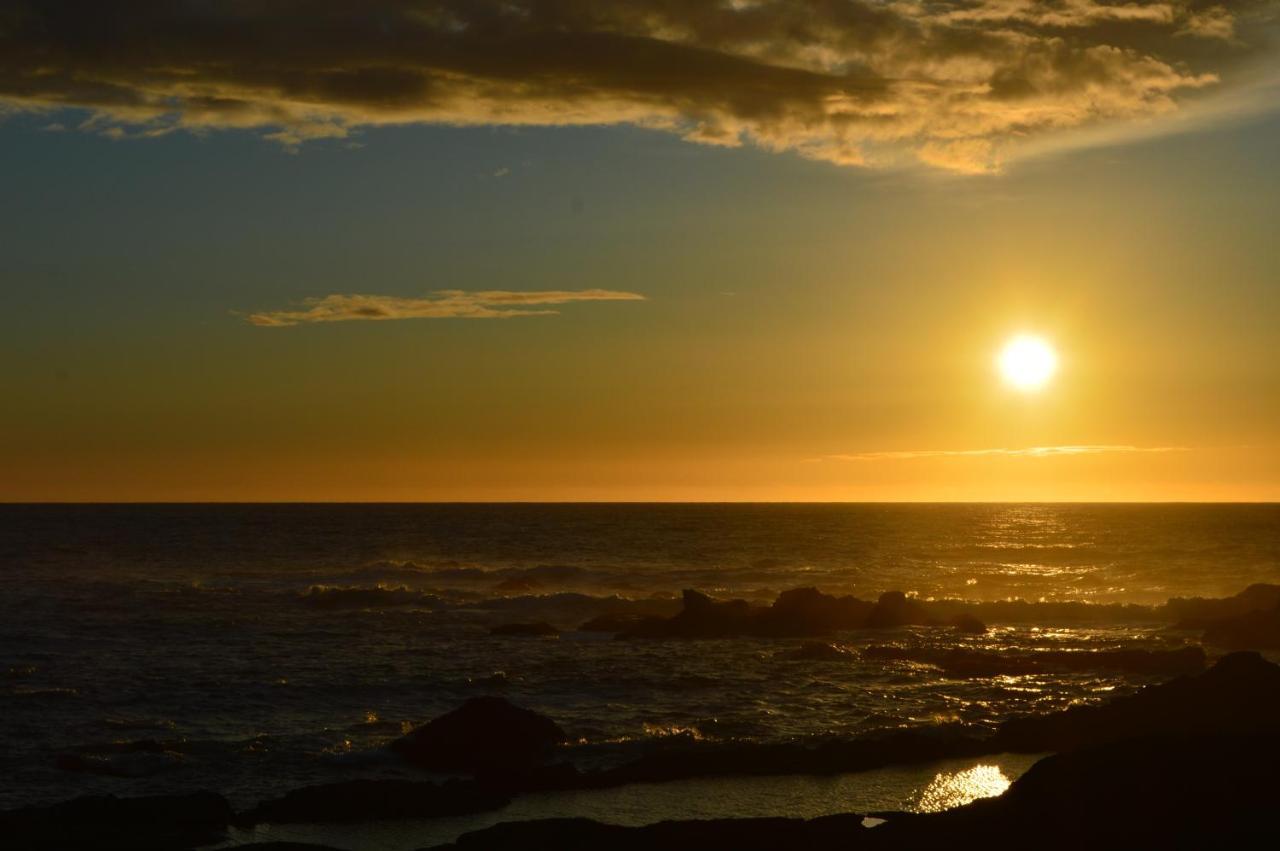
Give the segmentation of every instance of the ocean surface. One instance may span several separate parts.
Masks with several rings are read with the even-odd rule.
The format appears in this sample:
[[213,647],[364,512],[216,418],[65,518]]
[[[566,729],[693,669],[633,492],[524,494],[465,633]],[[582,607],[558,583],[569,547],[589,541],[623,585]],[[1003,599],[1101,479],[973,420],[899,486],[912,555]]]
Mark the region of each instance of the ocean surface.
[[[945,722],[991,726],[1014,714],[1052,711],[1137,689],[1147,680],[1124,672],[949,679],[931,665],[853,659],[841,664],[789,661],[798,639],[624,641],[575,627],[607,611],[673,613],[683,588],[768,603],[781,590],[804,586],[871,599],[890,589],[932,598],[1161,604],[1173,596],[1229,597],[1253,582],[1280,582],[1280,505],[998,505],[486,505],[0,506],[0,809],[106,791],[124,795],[208,788],[243,806],[298,786],[359,776],[416,776],[380,748],[388,740],[478,694],[497,693],[554,717],[574,738],[564,755],[586,766],[622,761],[648,749],[729,740],[791,740]],[[1177,647],[1191,639],[1147,622],[1087,627],[1030,622],[995,625],[985,637],[924,628],[844,634],[840,643],[983,647],[987,649]],[[115,762],[117,777],[59,767],[60,754],[112,754],[139,740],[154,744]],[[493,625],[539,619],[567,630],[558,638],[492,637]]]

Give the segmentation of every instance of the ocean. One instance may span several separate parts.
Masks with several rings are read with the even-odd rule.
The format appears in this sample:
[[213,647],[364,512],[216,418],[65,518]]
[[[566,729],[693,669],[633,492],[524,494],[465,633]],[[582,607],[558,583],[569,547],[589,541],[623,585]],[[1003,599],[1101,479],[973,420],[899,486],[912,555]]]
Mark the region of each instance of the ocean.
[[[413,776],[381,747],[410,728],[480,694],[495,693],[555,718],[572,736],[564,757],[587,766],[617,763],[650,749],[734,740],[782,742],[946,723],[990,727],[1013,715],[1048,712],[1125,693],[1152,681],[1139,674],[1099,671],[955,678],[926,663],[856,658],[838,665],[790,660],[797,639],[622,640],[575,627],[605,612],[672,614],[685,588],[767,604],[781,590],[808,586],[872,600],[889,589],[928,599],[1160,604],[1173,597],[1227,597],[1256,582],[1280,582],[1280,505],[795,505],[460,504],[456,505],[0,505],[0,808],[57,801],[85,793],[140,794],[212,788],[242,807],[298,786],[357,776]],[[983,636],[922,627],[849,633],[836,638],[853,651],[870,644],[991,650],[1173,648],[1196,640],[1158,624],[1118,616],[1095,624],[1032,619],[995,625]],[[66,754],[107,753],[130,742],[147,743],[109,774],[68,769]],[[564,632],[547,638],[492,635],[495,624],[546,620]]]

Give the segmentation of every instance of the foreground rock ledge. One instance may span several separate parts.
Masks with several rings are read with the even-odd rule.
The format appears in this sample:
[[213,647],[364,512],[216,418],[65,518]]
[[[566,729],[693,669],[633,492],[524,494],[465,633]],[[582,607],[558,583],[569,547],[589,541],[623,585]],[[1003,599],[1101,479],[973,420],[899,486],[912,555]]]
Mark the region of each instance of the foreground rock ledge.
[[773,818],[667,822],[636,828],[617,827],[581,818],[506,823],[468,834],[434,851],[524,851],[531,849],[638,851],[747,851],[946,848],[1013,849],[1270,848],[1274,839],[1273,813],[1280,782],[1273,768],[1280,759],[1280,732],[1264,734],[1147,737],[1046,758],[1035,765],[1003,795],[938,814],[878,813],[885,823],[866,828],[862,815],[849,814],[808,820]]

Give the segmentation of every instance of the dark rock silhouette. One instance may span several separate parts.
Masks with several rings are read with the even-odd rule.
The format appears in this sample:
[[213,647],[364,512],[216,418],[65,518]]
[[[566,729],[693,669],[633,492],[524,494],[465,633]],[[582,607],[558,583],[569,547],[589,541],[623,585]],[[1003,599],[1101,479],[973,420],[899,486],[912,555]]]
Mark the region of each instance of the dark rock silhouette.
[[1280,649],[1280,604],[1271,609],[1263,611],[1253,611],[1212,621],[1205,628],[1203,639],[1207,644],[1234,650],[1249,649]]
[[46,807],[32,807],[0,813],[0,842],[7,851],[69,851],[83,848],[137,851],[169,851],[218,842],[223,839],[233,816],[229,803],[221,796],[206,791],[192,794],[127,798],[111,796],[88,796]]
[[760,613],[761,628],[756,634],[779,636],[795,636],[826,635],[838,630],[854,628],[866,621],[873,607],[863,601],[850,596],[838,597],[825,594],[814,588],[797,588],[780,593],[771,607]]
[[[948,626],[968,632],[981,633],[986,631],[984,620],[971,610],[978,606],[954,601],[924,603],[898,591],[885,592],[874,604],[851,596],[832,596],[810,587],[793,589],[780,593],[770,607],[755,606],[743,600],[717,601],[698,591],[684,590],[682,611],[669,618],[647,617],[628,623],[618,622],[619,636],[623,638],[707,638],[745,636],[766,637],[824,637],[839,631],[864,628],[881,629],[911,625],[930,626]],[[601,621],[592,628],[604,628],[609,622]]]
[[435,849],[513,851],[517,849],[552,848],[579,851],[606,847],[612,851],[716,851],[801,848],[822,851],[841,849],[878,849],[967,848],[1002,849],[1261,848],[1273,845],[1275,799],[1280,787],[1274,767],[1280,759],[1280,733],[1274,728],[1266,733],[1144,737],[1044,758],[1002,795],[934,814],[875,813],[884,823],[867,828],[862,815],[848,814],[812,819],[761,818],[666,822],[632,829],[581,819],[557,819],[506,823],[463,835],[453,844]]
[[508,796],[476,782],[452,780],[439,784],[431,782],[388,779],[384,780],[355,780],[293,789],[281,798],[263,802],[237,820],[242,823],[350,822],[376,819],[417,818],[464,815],[503,807],[511,801]]
[[494,635],[505,636],[548,637],[558,636],[560,632],[557,628],[547,622],[520,622],[499,625],[491,628],[490,633]]
[[740,600],[717,602],[706,595],[687,588],[682,594],[682,610],[670,618],[646,617],[620,635],[625,638],[700,638],[732,636],[750,634],[749,618],[753,608],[745,601]]
[[800,588],[781,593],[770,607],[753,606],[745,600],[717,601],[695,590],[684,590],[682,611],[670,618],[646,618],[620,634],[625,638],[706,638],[740,636],[785,637],[826,636],[837,630],[855,628],[864,625],[873,605],[855,598],[826,595],[814,588]]
[[935,665],[951,676],[962,677],[1013,676],[1052,672],[1079,671],[1123,671],[1131,673],[1153,675],[1174,675],[1202,671],[1206,663],[1203,649],[1195,645],[1172,650],[1118,650],[1083,652],[1059,651],[1014,652],[974,650],[963,648],[919,648],[873,645],[862,649],[861,654],[864,659],[887,661],[906,661]]
[[549,756],[555,747],[566,740],[566,734],[555,722],[540,714],[514,705],[500,697],[486,696],[468,699],[462,706],[423,725],[391,743],[390,748],[420,767],[436,771],[469,773],[506,772],[537,764]]
[[1160,734],[1182,735],[1231,733],[1274,728],[1280,715],[1280,669],[1252,651],[1228,654],[1202,674],[1177,678],[1101,705],[1076,707],[1055,714],[1006,720],[991,740],[992,751],[1056,752],[1132,738]]
[[1273,610],[1280,606],[1280,585],[1259,583],[1251,585],[1232,597],[1216,599],[1196,598],[1171,598],[1160,610],[1164,618],[1180,629],[1204,629],[1212,623],[1245,615],[1251,612]]
[[1080,849],[1087,848],[1269,848],[1274,830],[1274,802],[1280,790],[1274,767],[1280,756],[1280,736],[1274,731],[1256,735],[1219,734],[1145,737],[1048,757],[1037,763],[1002,796],[933,815],[885,815],[887,822],[867,832],[865,847],[883,849],[947,847]]
[[866,626],[877,628],[886,628],[927,623],[930,619],[923,606],[917,601],[908,597],[901,591],[890,591],[882,594],[867,617]]

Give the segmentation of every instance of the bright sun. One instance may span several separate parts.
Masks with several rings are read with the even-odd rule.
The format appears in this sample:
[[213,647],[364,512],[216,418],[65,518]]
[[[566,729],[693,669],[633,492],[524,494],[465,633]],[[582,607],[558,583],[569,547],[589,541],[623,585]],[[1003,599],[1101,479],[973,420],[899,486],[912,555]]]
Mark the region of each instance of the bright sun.
[[997,362],[1000,373],[1006,382],[1020,391],[1035,391],[1044,386],[1053,375],[1057,367],[1057,357],[1052,347],[1042,338],[1029,335],[1020,335],[1010,340],[1000,352]]

